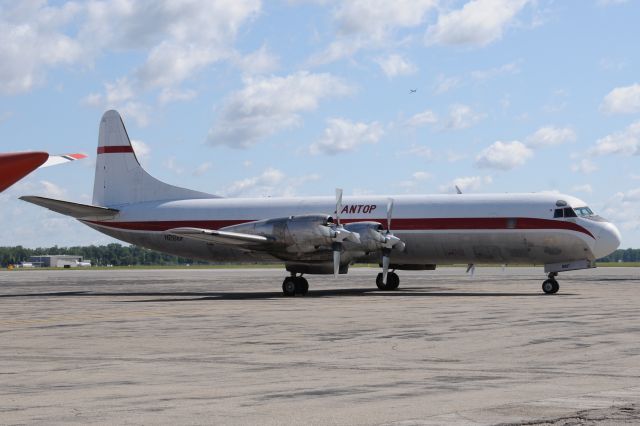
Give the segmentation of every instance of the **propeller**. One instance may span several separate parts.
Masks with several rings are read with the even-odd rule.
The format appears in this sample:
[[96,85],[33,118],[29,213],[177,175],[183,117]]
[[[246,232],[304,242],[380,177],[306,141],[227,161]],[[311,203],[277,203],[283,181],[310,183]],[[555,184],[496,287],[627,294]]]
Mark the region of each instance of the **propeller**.
[[338,277],[341,258],[341,254],[343,250],[343,241],[347,240],[356,243],[360,243],[360,237],[358,233],[350,231],[344,228],[340,221],[340,213],[342,209],[342,200],[343,190],[337,187],[335,192],[336,198],[335,223],[333,229],[334,233],[333,238],[334,242],[332,244],[334,277]]
[[384,235],[384,241],[382,245],[382,266],[383,282],[386,286],[390,260],[391,249],[397,248],[402,251],[405,247],[405,244],[399,238],[392,234],[391,227],[394,203],[393,198],[389,198],[387,205],[387,229]]

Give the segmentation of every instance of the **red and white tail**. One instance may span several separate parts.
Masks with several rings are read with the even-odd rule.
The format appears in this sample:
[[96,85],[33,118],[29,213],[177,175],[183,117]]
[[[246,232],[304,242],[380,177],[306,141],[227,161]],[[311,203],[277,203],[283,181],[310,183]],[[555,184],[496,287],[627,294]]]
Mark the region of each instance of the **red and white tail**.
[[93,196],[93,205],[109,207],[115,207],[135,203],[154,201],[189,199],[219,198],[213,195],[170,185],[160,181],[148,174],[142,167],[138,161],[122,120],[118,112],[113,109],[104,113],[100,125]]

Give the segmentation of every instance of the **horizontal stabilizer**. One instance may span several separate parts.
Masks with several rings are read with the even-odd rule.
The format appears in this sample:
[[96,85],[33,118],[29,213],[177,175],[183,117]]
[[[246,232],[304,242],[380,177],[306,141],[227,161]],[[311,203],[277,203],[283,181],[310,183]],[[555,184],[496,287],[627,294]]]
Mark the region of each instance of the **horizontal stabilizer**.
[[118,214],[119,210],[102,207],[82,204],[36,196],[24,196],[19,199],[46,208],[58,213],[80,219],[102,220],[114,218]]
[[168,230],[168,233],[180,236],[185,238],[194,239],[211,243],[240,246],[246,246],[266,243],[270,241],[267,237],[257,235],[215,230],[187,227],[181,227]]

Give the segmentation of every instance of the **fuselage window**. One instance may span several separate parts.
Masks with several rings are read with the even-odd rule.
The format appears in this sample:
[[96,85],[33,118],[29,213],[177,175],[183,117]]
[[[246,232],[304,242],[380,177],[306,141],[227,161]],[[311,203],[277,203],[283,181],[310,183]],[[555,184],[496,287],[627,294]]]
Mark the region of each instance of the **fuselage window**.
[[554,218],[562,218],[564,217],[563,213],[563,209],[555,209],[554,216]]
[[579,207],[581,208],[576,208],[574,209],[578,216],[584,217],[586,216],[590,216],[594,215],[593,211],[588,207]]
[[577,217],[577,215],[575,211],[570,207],[566,207],[562,210],[564,210],[564,217]]

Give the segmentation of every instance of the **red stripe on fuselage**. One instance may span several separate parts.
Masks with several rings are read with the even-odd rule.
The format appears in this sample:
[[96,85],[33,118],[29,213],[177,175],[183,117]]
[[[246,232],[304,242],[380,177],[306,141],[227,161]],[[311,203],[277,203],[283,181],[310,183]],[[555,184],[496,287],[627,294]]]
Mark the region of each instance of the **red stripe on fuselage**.
[[134,152],[132,146],[128,145],[124,145],[126,146],[99,146],[97,150],[97,154],[118,153],[132,153]]
[[[583,233],[595,239],[591,232],[576,223],[566,221],[535,218],[413,218],[409,219],[403,218],[394,218],[392,225],[393,231],[420,230],[426,231],[439,230],[453,231],[464,230],[568,230]],[[181,221],[155,221],[119,222],[86,221],[90,223],[116,229],[143,231],[154,231],[159,232],[180,227],[192,227],[216,230],[225,227],[252,221],[249,220],[183,220]],[[375,219],[363,218],[361,219],[340,219],[343,224],[362,221],[374,221],[386,224],[386,219]]]

